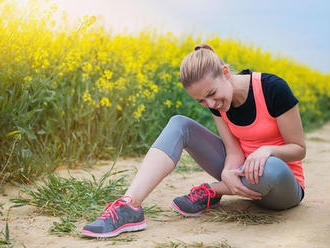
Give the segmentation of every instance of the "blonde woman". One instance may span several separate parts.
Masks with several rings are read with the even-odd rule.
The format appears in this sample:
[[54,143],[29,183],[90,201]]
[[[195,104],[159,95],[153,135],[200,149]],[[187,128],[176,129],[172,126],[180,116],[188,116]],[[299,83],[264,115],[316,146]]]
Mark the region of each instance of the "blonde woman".
[[95,221],[85,226],[81,231],[83,235],[94,237],[112,237],[126,231],[132,231],[144,229],[146,224],[141,204],[148,195],[175,167],[184,148],[204,170],[216,179],[213,183],[205,183],[191,189],[190,193],[176,198],[172,202],[173,209],[185,216],[197,216],[207,209],[219,204],[222,195],[237,195],[252,199],[257,204],[265,208],[280,210],[297,206],[304,197],[304,179],[301,159],[305,158],[306,150],[300,116],[297,105],[298,101],[284,80],[273,74],[252,72],[246,69],[237,75],[233,75],[226,64],[220,59],[209,45],[203,44],[196,47],[182,62],[180,70],[180,77],[184,87],[190,96],[198,102],[211,110],[220,136],[214,134],[190,118],[181,115],[173,116],[147,153],[131,185],[124,196],[109,204],[102,215]]

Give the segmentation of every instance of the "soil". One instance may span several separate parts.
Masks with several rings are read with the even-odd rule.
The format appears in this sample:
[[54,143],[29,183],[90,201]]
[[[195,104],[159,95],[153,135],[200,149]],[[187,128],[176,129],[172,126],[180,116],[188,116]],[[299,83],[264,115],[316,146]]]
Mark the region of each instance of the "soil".
[[[330,158],[330,122],[321,129],[307,134],[306,133],[307,155],[303,163],[306,182],[305,198],[299,206],[291,209],[277,212],[273,211],[266,211],[271,215],[277,216],[279,221],[272,224],[244,225],[236,222],[211,222],[207,213],[196,217],[186,218],[180,216],[170,210],[170,202],[175,197],[189,192],[190,188],[205,182],[210,182],[214,180],[204,172],[180,173],[172,173],[150,194],[143,204],[145,207],[156,203],[160,208],[170,212],[160,213],[158,219],[147,215],[147,228],[143,231],[121,234],[116,241],[109,239],[89,239],[66,235],[49,235],[48,228],[59,218],[37,215],[36,208],[30,206],[15,208],[10,211],[9,225],[10,235],[15,247],[52,247],[56,248],[73,247],[85,248],[90,247],[154,247],[161,243],[179,240],[189,244],[200,242],[211,245],[224,240],[232,247],[257,248],[288,247],[293,248],[326,248],[330,247]],[[224,196],[221,203],[224,208],[242,210],[249,209],[252,213],[260,210],[249,200],[234,196]],[[11,204],[8,199],[18,196],[18,188],[8,185],[5,190],[5,194],[1,196],[0,202],[5,203],[5,211]],[[136,158],[132,159],[119,160],[116,168],[138,168],[143,158]],[[102,176],[112,164],[108,161],[105,166],[92,166],[91,172],[95,175]],[[87,176],[86,172],[79,170],[71,170],[70,174],[79,177]],[[0,232],[5,226],[5,218],[3,215],[0,219]],[[82,221],[77,224],[79,231],[86,223]],[[65,169],[58,172],[63,175],[68,174]]]

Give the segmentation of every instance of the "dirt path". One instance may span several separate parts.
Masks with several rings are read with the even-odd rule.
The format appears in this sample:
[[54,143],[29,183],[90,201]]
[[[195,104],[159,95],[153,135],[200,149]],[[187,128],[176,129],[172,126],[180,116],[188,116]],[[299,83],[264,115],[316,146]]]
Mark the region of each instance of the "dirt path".
[[[186,218],[181,217],[171,212],[165,216],[166,222],[161,222],[147,217],[148,228],[144,231],[133,233],[122,234],[119,238],[133,238],[131,242],[120,241],[115,244],[110,240],[92,240],[75,237],[50,235],[48,230],[55,218],[44,216],[35,216],[33,207],[14,208],[11,212],[9,224],[11,236],[16,242],[17,247],[38,247],[52,247],[56,248],[71,247],[85,248],[90,247],[155,247],[156,243],[166,242],[170,240],[180,240],[187,243],[202,242],[209,245],[224,240],[233,247],[256,248],[280,247],[301,248],[330,248],[330,131],[330,122],[321,129],[306,135],[306,141],[308,149],[307,156],[304,162],[304,166],[306,181],[306,194],[303,203],[297,208],[279,212],[280,222],[267,225],[244,225],[237,223],[208,222],[205,216]],[[164,210],[170,210],[169,202],[175,197],[189,191],[191,187],[212,180],[205,172],[195,172],[194,173],[184,174],[173,173],[163,181],[144,203],[147,207],[155,203]],[[228,196],[223,198],[222,203],[227,208],[243,209],[247,207],[253,207],[250,201],[241,198]],[[117,165],[120,168],[124,167],[133,168],[139,166],[141,159],[132,159],[119,161]],[[7,187],[6,196],[1,196],[0,202],[6,202],[5,208],[9,206],[8,199],[17,195],[17,189],[13,187]],[[97,166],[91,171],[96,175],[102,175],[110,166]],[[76,176],[87,175],[80,170],[75,170],[70,172]],[[4,218],[0,218],[0,232],[4,226]],[[79,230],[86,223],[78,223]]]

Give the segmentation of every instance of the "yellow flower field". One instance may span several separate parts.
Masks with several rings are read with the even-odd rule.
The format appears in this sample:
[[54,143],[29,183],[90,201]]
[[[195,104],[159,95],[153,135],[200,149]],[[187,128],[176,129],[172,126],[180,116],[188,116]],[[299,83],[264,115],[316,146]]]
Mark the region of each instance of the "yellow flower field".
[[278,57],[240,42],[215,37],[205,40],[188,36],[178,37],[172,34],[157,34],[157,31],[144,31],[138,35],[120,34],[114,35],[104,27],[98,24],[98,20],[92,16],[87,16],[75,25],[65,25],[68,21],[64,14],[61,21],[55,20],[56,6],[51,6],[46,10],[38,11],[37,1],[29,1],[31,12],[20,8],[8,1],[0,1],[0,114],[0,184],[6,180],[15,179],[26,181],[45,171],[52,170],[60,164],[66,163],[73,165],[77,162],[111,158],[122,148],[122,154],[131,156],[145,152],[165,125],[170,116],[180,113],[192,117],[215,132],[210,112],[197,104],[184,91],[179,80],[179,68],[181,60],[199,43],[206,42],[214,47],[218,55],[236,71],[247,68],[252,70],[277,74],[286,80],[300,101],[299,105],[304,125],[307,128],[319,125],[330,118],[330,75],[321,73],[306,66],[295,63],[292,59]]

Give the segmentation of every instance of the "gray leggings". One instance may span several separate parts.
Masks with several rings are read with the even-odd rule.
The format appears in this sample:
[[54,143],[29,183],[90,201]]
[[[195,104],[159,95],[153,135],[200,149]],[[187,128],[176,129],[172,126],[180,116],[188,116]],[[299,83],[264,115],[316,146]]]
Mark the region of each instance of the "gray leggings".
[[[176,165],[180,158],[184,148],[191,156],[205,171],[216,179],[221,181],[221,175],[224,165],[226,153],[224,145],[220,137],[211,132],[195,121],[187,117],[180,115],[176,115],[171,118],[167,125],[152,146],[161,150],[167,154],[173,161]],[[251,184],[246,181],[245,177],[241,177],[242,182],[247,188],[262,193],[262,200],[253,200],[259,205],[266,208],[280,210],[290,208],[299,204],[303,197],[303,191],[291,170],[285,162],[271,155],[266,162],[263,175],[259,179],[259,184]]]

